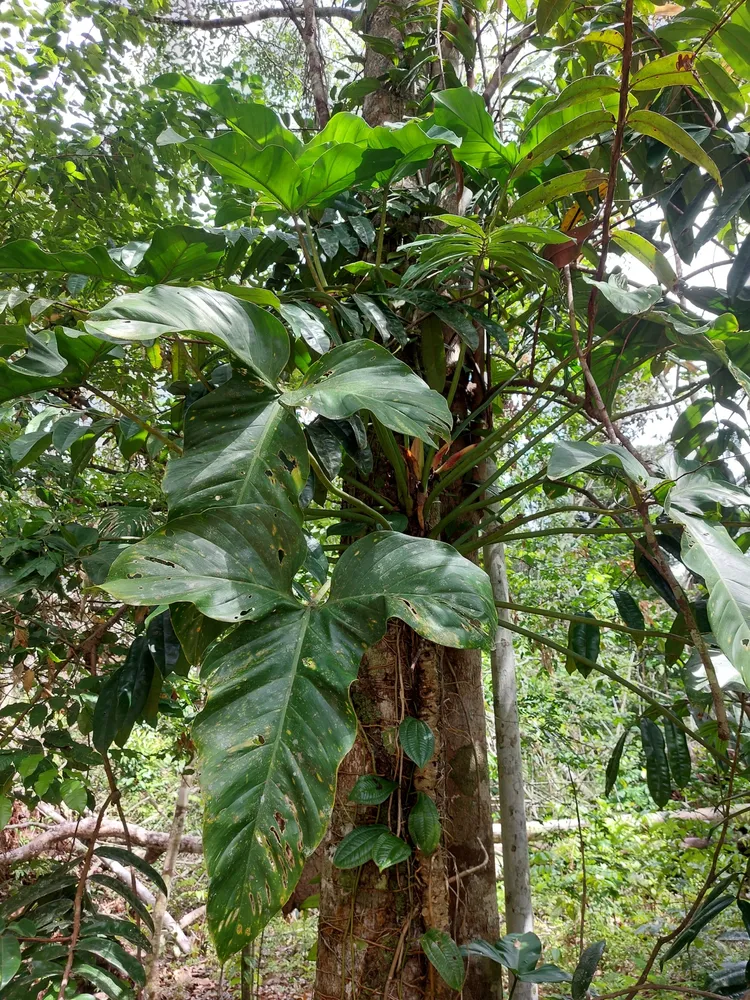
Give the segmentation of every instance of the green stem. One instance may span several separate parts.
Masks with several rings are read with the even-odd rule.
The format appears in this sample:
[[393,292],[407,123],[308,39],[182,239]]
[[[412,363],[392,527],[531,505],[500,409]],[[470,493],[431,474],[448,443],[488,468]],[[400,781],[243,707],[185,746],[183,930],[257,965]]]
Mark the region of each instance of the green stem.
[[381,423],[377,418],[373,417],[373,423],[378,440],[385,456],[393,468],[396,480],[398,498],[408,516],[411,512],[412,506],[412,500],[409,494],[407,478],[400,450],[392,431]]
[[310,254],[304,234],[297,217],[294,217],[294,223],[298,238],[299,243],[309,270],[318,291],[325,294],[325,288],[321,281],[318,273]]
[[382,195],[381,213],[378,234],[375,265],[378,269],[381,266],[384,246],[384,240],[387,218],[387,210],[388,188],[384,187]]
[[462,342],[459,352],[452,380],[446,400],[449,408],[450,408],[454,400],[460,380],[466,351],[466,344]]
[[167,447],[178,455],[182,455],[183,451],[182,448],[170,439],[160,430],[141,418],[126,406],[111,397],[107,394],[85,382],[80,382],[81,386],[101,399],[122,415],[127,417],[147,432],[163,442]]
[[391,503],[379,493],[362,483],[353,477],[346,474],[341,475],[342,480],[349,483],[375,500],[388,511],[393,512],[397,510],[396,506]]
[[322,290],[327,287],[327,281],[318,252],[308,211],[304,209],[303,216],[311,252],[319,277]]
[[[561,621],[595,625],[601,628],[605,628],[639,637],[673,639],[675,634],[654,630],[641,630],[622,625],[618,623],[581,615],[571,615],[559,612],[555,612],[541,608],[516,604],[509,602],[496,601],[495,605],[500,608]],[[686,643],[692,645],[689,639]]]
[[626,535],[638,535],[643,533],[642,526],[635,527],[613,527],[591,528],[587,529],[578,527],[541,529],[536,531],[521,532],[506,534],[501,530],[479,539],[474,543],[462,546],[457,550],[465,555],[475,551],[485,545],[501,541],[507,543],[519,540],[567,534],[587,536]]
[[391,531],[392,527],[385,517],[354,496],[335,486],[326,475],[318,462],[311,453],[309,457],[311,466],[315,474],[329,492],[348,503],[354,508],[367,515],[387,530]]

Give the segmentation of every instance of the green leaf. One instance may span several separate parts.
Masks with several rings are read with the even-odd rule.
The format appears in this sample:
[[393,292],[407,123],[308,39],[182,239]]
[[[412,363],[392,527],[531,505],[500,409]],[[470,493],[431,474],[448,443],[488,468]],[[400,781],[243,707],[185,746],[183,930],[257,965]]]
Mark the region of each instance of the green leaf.
[[741,301],[746,301],[750,296],[750,238],[746,237],[741,244],[727,276],[727,292],[732,302]]
[[179,225],[155,230],[150,244],[137,268],[138,273],[157,283],[184,282],[207,275],[218,269],[226,248],[226,237],[221,233],[212,233],[204,229]]
[[[626,625],[631,628],[643,632],[645,629],[645,621],[640,607],[630,593],[624,590],[613,590],[612,596],[620,616]],[[644,637],[641,637],[637,642],[641,643]]]
[[294,213],[297,208],[297,192],[302,180],[302,173],[289,151],[281,146],[271,144],[259,149],[244,136],[233,131],[212,139],[194,138],[185,143],[183,147],[194,151],[214,167],[220,176],[234,184],[265,193],[289,212]]
[[669,767],[670,772],[676,786],[683,789],[690,780],[692,764],[685,732],[676,726],[672,720],[666,717],[662,720],[666,743]]
[[41,429],[25,433],[11,441],[9,450],[13,463],[14,471],[18,471],[25,466],[33,464],[52,444],[52,434],[49,430]]
[[459,555],[451,545],[433,540],[403,535],[398,532],[378,532],[370,534],[350,545],[339,559],[331,586],[331,600],[369,602],[384,600],[388,617],[398,617],[430,641],[451,647],[470,648],[482,646],[494,632],[496,613],[488,576],[474,564]]
[[554,964],[545,963],[531,971],[525,973],[521,973],[516,977],[522,982],[535,983],[539,984],[552,983],[569,982],[571,978],[569,973],[567,973]]
[[250,302],[243,301],[230,294],[200,287],[182,288],[158,285],[137,293],[129,293],[114,299],[105,306],[91,313],[85,327],[96,335],[116,341],[133,341],[152,340],[164,334],[197,332],[207,339],[229,349],[267,382],[273,383],[287,363],[289,355],[289,338],[283,324],[274,316]]
[[362,776],[358,779],[348,797],[350,801],[360,804],[371,805],[378,805],[387,800],[398,787],[397,782],[375,775],[371,774]]
[[372,850],[372,860],[381,872],[408,859],[412,853],[411,847],[404,841],[387,830],[378,839],[375,843]]
[[166,676],[177,668],[182,649],[172,624],[170,609],[150,618],[147,628],[147,640],[148,648],[162,677]]
[[[568,635],[568,647],[577,654],[595,663],[599,655],[600,641],[600,629],[598,625],[572,621],[569,626]],[[588,677],[593,668],[581,663],[576,657],[569,653],[566,662],[566,667],[570,673],[577,669],[584,677]],[[581,617],[594,618],[587,612],[583,612]]]
[[387,826],[377,824],[368,826],[357,827],[345,836],[340,843],[334,855],[333,862],[335,867],[345,870],[359,867],[371,859],[373,850],[376,844],[383,835],[389,833]]
[[495,132],[493,120],[488,112],[481,94],[465,87],[436,91],[433,96],[436,105],[434,117],[437,126],[450,129],[462,139],[461,144],[452,149],[452,155],[457,161],[479,169],[491,169],[513,166],[515,154],[513,147],[503,145]]
[[619,738],[615,746],[611,756],[607,764],[605,775],[605,797],[609,795],[613,789],[617,780],[622,756],[629,733],[629,726]]
[[279,307],[280,313],[290,326],[295,336],[299,337],[314,351],[318,354],[324,354],[331,348],[330,339],[323,319],[323,315],[318,309],[301,304],[283,303]]
[[145,972],[140,962],[115,941],[102,937],[86,936],[79,939],[76,945],[76,953],[81,952],[91,954],[103,959],[117,971],[127,976],[137,984],[145,985]]
[[392,338],[402,345],[406,345],[408,338],[402,324],[396,315],[389,310],[383,308],[369,296],[361,294],[354,294],[352,298],[362,315],[378,332],[384,343],[388,343]]
[[[584,77],[567,83],[556,97],[534,102],[530,109],[528,121],[524,123],[523,139],[525,141],[529,134],[538,124],[562,111],[572,107],[588,110],[595,110],[590,103],[597,100],[603,103],[611,101],[619,102],[619,81],[612,76],[597,75]],[[551,120],[555,123],[552,127],[548,126],[550,132],[555,130],[558,126],[555,119]],[[601,180],[607,180],[605,175]]]
[[682,50],[658,57],[647,62],[632,76],[630,83],[630,89],[635,92],[642,91],[652,91],[673,86],[686,86],[696,88],[698,84],[696,77],[692,69],[695,54]]
[[722,184],[720,172],[715,162],[689,134],[677,123],[655,112],[643,110],[635,110],[629,114],[627,124],[636,132],[656,139],[689,161],[704,169],[716,182],[721,188]]
[[93,984],[97,990],[104,994],[111,1000],[131,1000],[133,995],[131,990],[124,985],[121,981],[99,966],[92,965],[81,959],[76,959],[73,964],[72,971],[75,978],[82,978]]
[[421,769],[425,767],[433,757],[435,748],[435,737],[429,725],[421,720],[407,716],[401,723],[399,727],[399,741],[406,755]]
[[430,796],[422,792],[418,792],[417,801],[410,811],[408,819],[408,828],[410,836],[418,849],[425,855],[432,855],[439,845],[442,830],[439,815],[436,804]]
[[21,273],[47,272],[69,274],[80,274],[92,277],[98,277],[121,284],[132,285],[140,285],[145,283],[143,278],[137,277],[119,267],[112,259],[105,246],[96,246],[87,251],[72,251],[66,250],[56,253],[47,253],[30,239],[18,239],[0,246],[0,272]]
[[13,361],[7,361],[6,364],[11,371],[34,378],[54,377],[63,372],[67,365],[67,361],[59,352],[56,333],[52,330],[42,330],[34,332],[26,329],[25,345],[27,349],[25,354]]
[[746,104],[738,85],[718,60],[710,56],[702,54],[696,60],[696,68],[701,81],[709,95],[728,111],[735,114],[744,114]]
[[621,445],[593,445],[586,442],[562,442],[554,445],[547,467],[547,474],[550,479],[563,479],[593,466],[616,467],[622,470],[633,482],[648,483],[650,478],[644,466]]
[[343,192],[373,181],[376,175],[393,167],[400,158],[400,152],[394,148],[365,148],[349,143],[341,143],[323,151],[308,167],[306,163],[302,170],[302,178],[296,198],[294,210],[324,205]]
[[538,32],[542,35],[547,34],[552,27],[558,22],[570,5],[571,0],[538,0],[536,15],[536,23]]
[[138,636],[132,643],[124,664],[107,678],[98,697],[93,717],[93,743],[97,750],[104,753],[120,734],[127,735],[144,708],[152,681],[155,667],[145,636]]
[[123,866],[136,869],[157,887],[162,894],[167,895],[168,890],[163,878],[151,865],[138,855],[126,849],[112,845],[98,845],[94,852],[97,856],[117,862]]
[[750,680],[750,558],[741,551],[723,526],[710,523],[672,509],[669,516],[685,527],[682,543],[682,559],[687,568],[703,578],[709,592],[708,613],[712,631],[719,646],[747,684]]
[[661,808],[668,802],[671,796],[671,785],[669,767],[665,749],[664,739],[658,726],[650,719],[643,717],[640,722],[641,739],[646,761],[647,786],[653,801]]
[[110,875],[96,873],[89,878],[89,882],[103,887],[124,899],[133,911],[137,914],[150,930],[154,930],[153,920],[147,908],[134,892],[131,886]]
[[572,978],[571,989],[572,1000],[585,1000],[589,988],[606,946],[604,939],[591,944],[582,952]]
[[4,988],[8,984],[18,971],[21,966],[21,955],[20,946],[17,938],[11,934],[5,933],[0,936],[0,988]]
[[514,218],[518,216],[527,217],[529,213],[549,204],[563,197],[597,188],[608,179],[606,175],[597,170],[591,169],[584,169],[563,174],[536,186],[516,200],[508,211],[507,218]]
[[258,504],[219,508],[175,519],[142,541],[130,547],[115,560],[104,588],[118,600],[137,605],[170,604],[176,602],[192,602],[204,614],[222,621],[256,620],[275,610],[295,605],[290,593],[291,582],[304,561],[307,551],[303,536],[292,520],[280,511]]
[[660,960],[661,967],[681,952],[695,940],[701,930],[724,910],[734,902],[736,896],[726,895],[713,898],[708,897],[702,906],[698,909],[690,923],[674,940],[667,951]]
[[136,926],[131,920],[118,918],[98,913],[96,915],[87,917],[82,928],[86,936],[119,937],[133,944],[147,952],[151,951],[151,942]]
[[673,289],[677,281],[677,275],[666,257],[651,243],[633,230],[614,230],[611,235],[612,240],[642,263],[669,289]]
[[595,280],[584,275],[584,281],[597,288],[604,296],[618,311],[627,315],[636,315],[646,312],[661,299],[662,293],[659,286],[649,286],[630,291],[627,278],[621,274],[611,274],[607,282]]
[[0,830],[4,829],[9,822],[12,814],[13,804],[10,798],[4,795],[0,795]]
[[31,375],[14,370],[4,359],[0,358],[0,402],[47,389],[75,387],[88,378],[91,372],[102,358],[112,350],[111,345],[97,338],[80,334],[75,330],[64,330],[58,327],[55,332],[58,353],[65,359],[65,368],[58,375]]
[[517,177],[540,164],[556,153],[571,146],[580,141],[611,130],[617,125],[614,115],[607,111],[591,111],[583,114],[550,133],[523,156],[514,168],[512,176]]
[[385,426],[436,446],[436,438],[449,436],[452,426],[452,416],[445,400],[440,394],[432,390],[405,364],[397,359],[382,346],[366,340],[357,340],[335,348],[311,366],[299,388],[285,393],[280,400],[287,406],[304,406],[332,419],[346,418],[363,409],[372,412]]
[[305,862],[323,836],[333,803],[337,767],[354,742],[357,724],[347,695],[365,649],[384,633],[384,621],[354,601],[349,606],[332,603],[321,607],[281,610],[257,623],[245,623],[212,647],[202,668],[208,684],[208,702],[193,727],[205,798],[204,847],[210,878],[208,919],[219,955],[225,959],[258,933],[292,893]]
[[447,985],[454,990],[462,990],[465,974],[464,962],[457,945],[447,932],[432,927],[420,939],[422,949],[430,962]]
[[686,643],[686,629],[684,617],[681,612],[676,615],[670,630],[670,638],[665,640],[665,662],[668,667],[673,665],[679,660],[683,653]]
[[236,376],[192,405],[185,419],[184,456],[169,461],[163,485],[172,517],[198,513],[211,507],[261,503],[276,507],[295,518],[298,500],[309,475],[308,451],[303,432],[294,414],[282,406],[273,392]]
[[68,779],[60,785],[60,794],[64,803],[71,809],[76,812],[81,813],[86,809],[88,798],[86,789],[83,783],[77,779]]

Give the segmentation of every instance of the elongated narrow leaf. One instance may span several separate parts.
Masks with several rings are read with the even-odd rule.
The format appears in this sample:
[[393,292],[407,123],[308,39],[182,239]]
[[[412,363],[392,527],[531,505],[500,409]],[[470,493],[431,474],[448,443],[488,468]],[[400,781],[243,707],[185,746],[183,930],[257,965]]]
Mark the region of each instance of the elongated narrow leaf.
[[229,349],[267,382],[274,382],[287,362],[289,355],[289,336],[282,323],[273,315],[250,302],[241,300],[230,294],[200,287],[182,288],[164,285],[158,285],[138,293],[129,293],[114,299],[105,306],[91,313],[86,325],[88,332],[117,341],[134,341],[153,340],[162,335],[196,332],[205,338]]
[[434,755],[435,743],[435,737],[429,725],[421,720],[407,716],[401,723],[399,727],[399,741],[406,755],[420,768],[424,768]]
[[720,172],[715,162],[702,148],[682,127],[672,120],[652,111],[635,110],[628,117],[628,125],[636,132],[656,139],[689,161],[703,168],[716,182],[721,188],[722,184]]
[[551,133],[525,154],[514,169],[513,176],[518,176],[528,171],[561,150],[568,148],[581,140],[595,136],[613,129],[616,123],[614,115],[607,111],[591,111],[584,114]]
[[154,924],[150,913],[145,905],[133,891],[131,886],[110,875],[97,873],[89,877],[89,882],[104,887],[124,899],[131,908],[143,921],[150,931],[154,931]]
[[599,170],[585,169],[563,174],[533,188],[514,202],[508,212],[508,218],[514,218],[518,216],[527,216],[529,212],[534,211],[563,197],[597,188],[608,179]]
[[[600,627],[594,623],[571,621],[568,633],[568,648],[576,654],[593,662],[598,659],[600,644]],[[569,652],[565,668],[571,673],[576,669],[586,678],[594,668],[583,663]],[[588,612],[584,612],[582,617],[593,618]]]
[[436,445],[436,438],[448,436],[452,426],[452,418],[445,399],[426,385],[407,365],[397,359],[383,347],[370,341],[361,340],[351,342],[334,349],[310,367],[300,387],[283,395],[280,400],[287,406],[304,406],[332,419],[346,418],[361,410],[370,410],[386,427]]
[[168,893],[167,887],[161,875],[147,862],[133,851],[112,845],[99,845],[95,851],[95,855],[115,861],[126,867],[133,867],[154,884],[164,895]]
[[671,793],[671,785],[669,769],[664,740],[660,729],[653,721],[647,718],[642,718],[640,722],[641,738],[646,761],[647,785],[652,798],[659,807],[663,807],[669,800]]
[[264,503],[294,515],[298,500],[309,474],[308,452],[303,432],[294,414],[280,404],[276,395],[266,388],[252,385],[238,377],[234,377],[218,389],[199,400],[190,409],[185,420],[185,448],[183,457],[169,462],[163,485],[173,518],[214,507],[254,503]]
[[117,265],[104,246],[96,246],[87,251],[63,251],[56,253],[47,253],[30,239],[18,239],[0,246],[0,272],[21,273],[37,273],[46,272],[68,274],[78,274],[102,278],[119,284],[136,285],[147,284],[147,279],[133,275]]
[[17,973],[21,965],[21,954],[18,940],[13,934],[5,933],[0,936],[0,988],[4,988]]
[[220,958],[225,959],[258,933],[291,894],[305,862],[323,836],[333,802],[337,767],[353,743],[357,724],[347,695],[365,649],[383,633],[383,621],[358,604],[355,615],[327,607],[278,611],[261,622],[244,624],[211,650],[204,665],[209,691],[206,706],[194,726],[206,804],[204,843],[210,878],[208,918]]
[[206,615],[221,621],[257,620],[274,610],[294,603],[291,597],[291,581],[305,560],[307,549],[303,536],[293,521],[281,512],[264,505],[242,505],[210,510],[200,514],[175,519],[144,540],[128,548],[113,563],[105,589],[119,600],[138,605],[170,604],[176,602],[190,602]]
[[622,733],[617,742],[610,758],[607,764],[605,776],[605,796],[609,796],[614,787],[618,777],[622,756],[629,733],[629,728]]
[[76,946],[76,953],[91,954],[103,959],[117,971],[133,980],[136,984],[145,985],[145,972],[141,963],[116,942],[104,937],[81,937]]
[[733,903],[736,898],[732,895],[723,895],[712,899],[708,898],[695,914],[689,925],[678,935],[660,960],[661,966],[675,957],[695,940],[702,929],[713,920],[725,909]]
[[[615,590],[611,592],[620,616],[627,626],[642,632],[645,630],[645,621],[640,607],[630,593],[624,590]],[[643,640],[643,636],[639,637],[636,636],[636,641],[640,644]]]
[[120,667],[105,681],[96,703],[93,720],[93,744],[101,752],[105,752],[118,737],[125,739],[144,708],[152,682],[155,666],[145,636],[139,636],[133,641],[124,664]]
[[658,57],[647,62],[632,76],[629,87],[634,91],[642,91],[657,90],[664,87],[679,86],[698,86],[698,81],[692,69],[695,57],[693,52],[680,51]]
[[454,990],[461,990],[465,976],[464,962],[457,945],[447,932],[434,928],[427,931],[420,939],[421,947],[430,962],[447,985]]
[[674,288],[677,280],[677,275],[666,257],[651,243],[634,231],[628,230],[615,230],[611,235],[612,240],[642,263],[664,284],[670,289]]
[[590,944],[582,953],[573,975],[571,986],[571,994],[572,1000],[584,1000],[606,946],[604,939]]
[[750,682],[750,558],[740,550],[723,527],[671,509],[670,516],[685,527],[682,546],[682,559],[688,568],[703,578],[709,591],[708,612],[711,628],[720,647],[746,683]]
[[686,787],[690,779],[692,764],[686,735],[684,731],[676,726],[670,718],[663,718],[663,724],[670,772],[675,785],[680,788]]
[[568,83],[556,97],[541,103],[536,101],[529,112],[530,116],[524,125],[523,137],[524,141],[534,127],[544,119],[568,108],[584,105],[589,109],[591,100],[607,101],[614,97],[619,100],[619,81],[612,76],[597,75],[584,77]]

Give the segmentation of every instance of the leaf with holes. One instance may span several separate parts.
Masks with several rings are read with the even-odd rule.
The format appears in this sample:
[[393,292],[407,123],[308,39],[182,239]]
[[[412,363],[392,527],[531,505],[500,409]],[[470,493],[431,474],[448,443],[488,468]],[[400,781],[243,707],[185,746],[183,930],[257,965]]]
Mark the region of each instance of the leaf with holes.
[[333,349],[309,368],[299,388],[285,393],[280,400],[287,406],[304,406],[331,419],[342,419],[351,416],[360,410],[368,410],[386,426],[396,431],[425,441],[435,446],[437,437],[448,437],[452,427],[452,416],[444,398],[433,390],[404,363],[396,358],[382,346],[366,340],[357,340]]
[[181,288],[165,285],[157,285],[140,292],[122,295],[90,314],[86,324],[87,330],[97,336],[119,342],[154,340],[163,335],[195,332],[229,350],[268,383],[273,383],[286,364],[289,356],[289,338],[286,330],[278,318],[254,304],[227,293],[200,287]]
[[461,990],[465,977],[464,961],[457,945],[447,932],[432,927],[420,939],[422,949],[430,962],[447,985],[454,990]]
[[435,743],[435,737],[429,725],[421,720],[411,717],[406,717],[399,726],[399,741],[405,753],[420,768],[424,768],[434,755]]
[[282,406],[273,392],[235,376],[216,390],[194,403],[185,419],[185,448],[183,457],[169,461],[163,485],[172,518],[195,513],[214,507],[254,503],[268,504],[298,518],[297,503],[309,474],[308,452],[303,432],[294,414]]
[[190,602],[206,615],[221,621],[257,620],[277,609],[297,605],[291,595],[291,582],[305,560],[307,550],[303,535],[288,516],[265,505],[250,504],[215,509],[174,519],[142,541],[128,548],[114,562],[104,589],[119,600],[136,605],[171,604],[177,602]]

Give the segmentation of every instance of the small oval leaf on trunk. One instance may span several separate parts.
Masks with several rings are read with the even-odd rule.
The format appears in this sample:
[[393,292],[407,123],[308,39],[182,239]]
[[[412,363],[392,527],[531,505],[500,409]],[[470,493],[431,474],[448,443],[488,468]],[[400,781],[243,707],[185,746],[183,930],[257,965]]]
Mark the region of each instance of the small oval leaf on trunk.
[[465,974],[464,962],[457,945],[448,933],[433,927],[421,937],[421,946],[428,959],[445,983],[454,990],[462,990]]
[[685,732],[676,726],[670,718],[663,718],[663,726],[667,750],[669,769],[675,784],[680,788],[686,787],[690,779],[692,765],[689,749]]
[[406,755],[420,768],[424,768],[431,759],[434,753],[435,745],[434,735],[428,724],[418,719],[411,717],[406,717],[399,726],[399,741]]
[[571,987],[572,1000],[582,1000],[586,995],[607,943],[603,939],[590,945],[582,952],[577,966],[574,972]]
[[367,805],[377,805],[385,801],[398,787],[397,782],[375,775],[362,775],[357,781],[349,795],[349,801]]
[[411,847],[403,840],[388,831],[377,840],[372,850],[372,859],[381,872],[408,859],[412,852]]
[[364,864],[371,859],[375,845],[383,834],[389,833],[388,828],[381,823],[369,826],[357,827],[345,836],[340,843],[334,855],[333,862],[334,866],[340,869],[347,869],[356,868]]
[[641,738],[646,761],[647,785],[652,798],[659,807],[663,807],[669,800],[671,793],[671,785],[668,761],[665,751],[665,742],[660,729],[653,721],[647,718],[642,718],[640,722]]
[[408,819],[408,827],[409,833],[416,846],[423,854],[430,855],[437,849],[441,834],[441,825],[436,804],[427,794],[419,791],[416,805],[411,809]]

